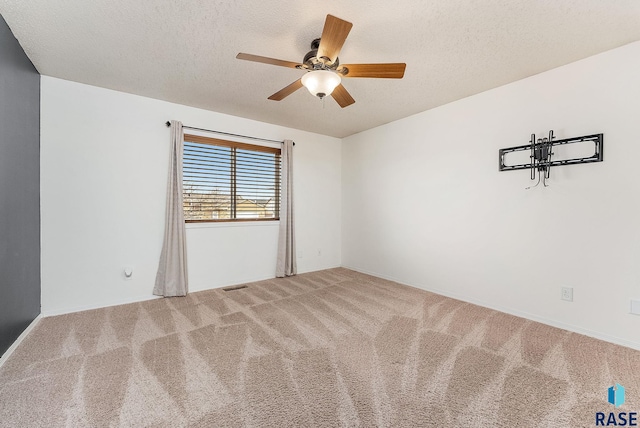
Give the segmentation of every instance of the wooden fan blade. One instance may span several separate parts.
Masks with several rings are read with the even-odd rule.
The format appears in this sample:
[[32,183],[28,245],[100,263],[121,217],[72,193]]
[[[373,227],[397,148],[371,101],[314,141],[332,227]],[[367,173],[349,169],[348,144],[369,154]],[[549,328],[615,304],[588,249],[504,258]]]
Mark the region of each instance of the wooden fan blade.
[[317,56],[320,60],[327,58],[329,63],[334,63],[351,29],[353,24],[331,15],[327,15],[320,42],[318,49]]
[[270,100],[279,101],[290,95],[298,89],[302,88],[302,83],[300,78],[298,80],[287,86],[279,91],[267,98]]
[[243,53],[239,53],[236,57],[238,59],[267,64],[286,67],[291,68],[296,68],[299,66],[303,65],[298,63],[288,61],[280,60],[272,58],[255,55]]
[[338,70],[344,77],[365,78],[394,78],[399,79],[404,76],[406,65],[405,63],[381,63],[379,64],[344,64],[340,66]]
[[355,103],[355,101],[346,89],[341,83],[334,90],[331,94],[335,101],[343,108]]

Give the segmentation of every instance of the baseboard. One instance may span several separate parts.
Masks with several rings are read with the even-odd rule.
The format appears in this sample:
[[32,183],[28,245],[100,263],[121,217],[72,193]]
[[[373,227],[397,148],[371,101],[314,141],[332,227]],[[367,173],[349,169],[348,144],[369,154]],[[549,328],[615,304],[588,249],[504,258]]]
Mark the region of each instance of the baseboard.
[[[90,310],[100,309],[108,307],[116,306],[135,303],[161,298],[161,296],[152,295],[127,299],[115,302],[111,302],[107,304],[97,304],[50,310],[44,309],[42,312],[42,317],[48,317],[62,315]],[[208,286],[201,288],[191,285],[190,288],[190,293],[194,293],[214,289],[261,281],[275,278],[275,274],[272,276],[264,276],[245,278],[229,283],[213,286],[215,287]]]
[[48,317],[61,315],[91,310],[134,303],[142,302],[155,299],[162,298],[161,296],[143,296],[145,297],[140,297],[128,299],[123,299],[122,301],[105,304],[80,306],[70,308],[66,308],[54,310],[44,310],[41,315],[44,317]]
[[[134,303],[142,302],[155,299],[162,298],[162,296],[153,296],[147,296],[132,298],[106,304],[98,304],[51,310],[43,310],[42,315],[44,317],[49,317],[97,309]],[[272,276],[264,276],[243,278],[243,279],[232,282],[214,286],[215,287],[208,286],[201,288],[196,286],[190,285],[190,293],[195,293],[208,290],[221,288],[276,278],[275,274]]]
[[15,350],[20,344],[28,335],[35,327],[43,316],[40,313],[29,325],[19,336],[14,342],[5,352],[0,359],[0,369]]
[[213,286],[206,286],[201,288],[199,287],[190,285],[190,293],[195,293],[210,290],[223,288],[233,286],[261,281],[275,279],[275,273],[271,276],[261,276],[249,277],[236,280],[226,283]]
[[[197,292],[228,287],[244,284],[268,280],[276,279],[275,272],[274,274],[269,276],[259,276],[240,279],[232,282],[214,286],[213,288],[209,286],[205,288],[194,287],[190,286],[192,289],[190,292],[196,293]],[[334,266],[318,268],[312,268],[313,270],[308,269],[298,270],[297,275],[303,274],[341,267],[339,264]]]
[[442,290],[410,284],[406,283],[399,279],[378,273],[355,267],[343,265],[342,267],[362,273],[399,283],[408,286],[431,292],[448,297],[516,316],[548,325],[608,342],[637,350],[640,350],[640,342],[636,342],[610,335],[605,333],[594,331],[577,326],[549,319],[525,312],[490,304],[486,302],[475,299],[469,299],[468,297],[459,295]]

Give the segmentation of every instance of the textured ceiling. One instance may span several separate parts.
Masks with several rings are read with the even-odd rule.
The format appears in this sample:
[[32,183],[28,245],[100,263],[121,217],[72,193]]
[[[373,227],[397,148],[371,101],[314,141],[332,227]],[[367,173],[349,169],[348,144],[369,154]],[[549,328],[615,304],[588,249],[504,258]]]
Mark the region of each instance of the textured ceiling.
[[[420,0],[280,1],[259,0],[227,1],[141,0],[0,0],[0,11],[40,73],[46,75],[338,137],[342,137],[539,73],[640,39],[640,0]],[[301,63],[312,39],[320,36],[327,13],[352,22],[353,28],[340,55],[341,63],[407,62],[405,79],[346,79],[342,81],[357,103],[342,110],[331,98],[321,102],[303,88],[279,103],[266,98],[303,75],[301,71],[234,59],[239,51]]]

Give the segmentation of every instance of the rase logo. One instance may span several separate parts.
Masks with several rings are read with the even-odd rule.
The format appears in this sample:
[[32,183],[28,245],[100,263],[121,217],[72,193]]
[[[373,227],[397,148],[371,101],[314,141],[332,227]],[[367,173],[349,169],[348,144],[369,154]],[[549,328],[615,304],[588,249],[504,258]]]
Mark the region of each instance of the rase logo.
[[[617,413],[611,412],[608,413],[598,412],[596,414],[596,426],[638,426],[637,421],[637,412],[621,412]],[[607,401],[618,409],[625,401],[625,388],[617,383],[609,388],[608,387]]]

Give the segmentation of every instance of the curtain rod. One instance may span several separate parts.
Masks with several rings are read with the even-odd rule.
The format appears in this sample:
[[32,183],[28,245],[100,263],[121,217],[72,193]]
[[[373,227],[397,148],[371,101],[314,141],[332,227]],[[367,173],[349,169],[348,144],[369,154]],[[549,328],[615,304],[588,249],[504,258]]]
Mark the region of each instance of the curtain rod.
[[[232,136],[257,140],[268,142],[280,143],[284,143],[284,141],[281,141],[268,139],[237,134],[218,131],[194,127],[183,125],[183,128],[202,131],[215,133],[225,135]],[[172,124],[167,120],[166,125],[168,128]],[[295,145],[295,143],[292,144]]]

